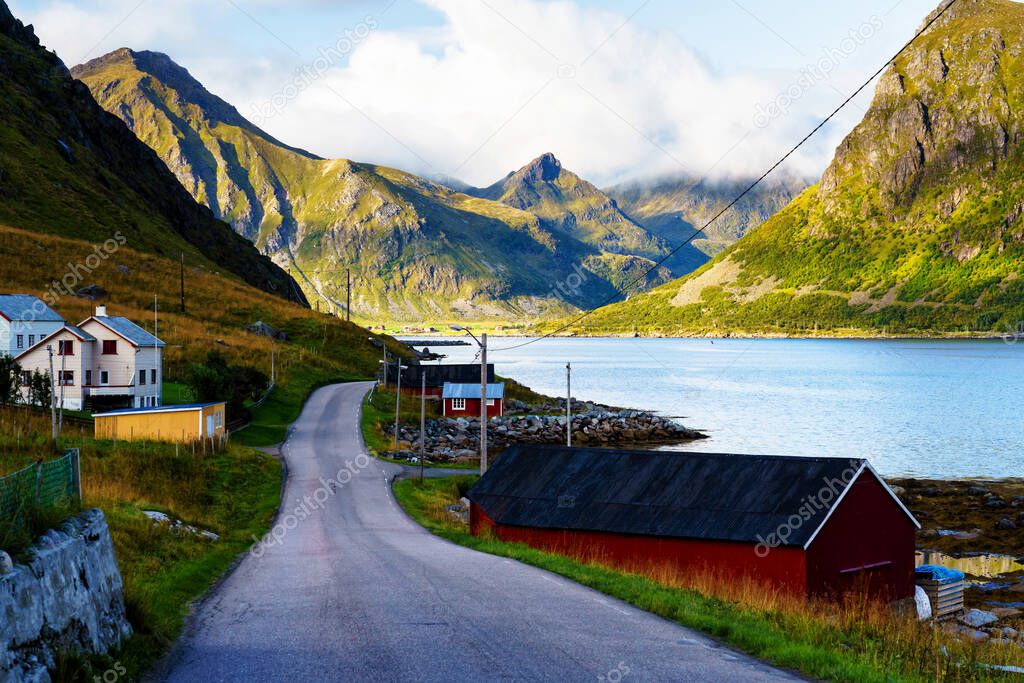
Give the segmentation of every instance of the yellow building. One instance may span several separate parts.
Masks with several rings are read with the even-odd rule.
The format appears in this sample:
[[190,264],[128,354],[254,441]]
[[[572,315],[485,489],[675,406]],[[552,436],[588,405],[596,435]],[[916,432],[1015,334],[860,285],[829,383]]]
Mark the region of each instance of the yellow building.
[[118,440],[151,440],[186,443],[209,441],[219,442],[225,435],[225,402],[217,403],[182,405],[172,405],[157,407],[120,410],[94,415],[96,438]]

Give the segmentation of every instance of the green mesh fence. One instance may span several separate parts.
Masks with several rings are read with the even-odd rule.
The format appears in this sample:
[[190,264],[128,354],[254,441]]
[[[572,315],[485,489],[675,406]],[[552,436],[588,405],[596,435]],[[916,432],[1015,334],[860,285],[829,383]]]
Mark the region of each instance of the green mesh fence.
[[67,452],[64,457],[50,462],[41,462],[4,477],[0,478],[0,538],[13,538],[30,531],[33,516],[41,510],[70,507],[80,502],[79,470],[79,452],[74,449]]

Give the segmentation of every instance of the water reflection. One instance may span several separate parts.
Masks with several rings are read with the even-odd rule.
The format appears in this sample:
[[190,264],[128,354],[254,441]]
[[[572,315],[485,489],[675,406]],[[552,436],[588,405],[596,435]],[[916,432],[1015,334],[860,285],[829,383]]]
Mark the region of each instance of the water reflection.
[[932,564],[959,570],[969,576],[982,579],[993,579],[1024,571],[1024,562],[1019,558],[1010,555],[998,554],[980,554],[955,557],[936,551],[926,551],[916,552],[916,565]]

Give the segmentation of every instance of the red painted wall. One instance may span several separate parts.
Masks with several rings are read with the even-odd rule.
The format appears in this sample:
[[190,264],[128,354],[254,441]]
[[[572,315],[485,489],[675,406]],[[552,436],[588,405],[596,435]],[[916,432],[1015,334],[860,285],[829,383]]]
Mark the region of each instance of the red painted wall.
[[809,590],[817,594],[835,594],[864,587],[880,598],[899,599],[914,596],[915,541],[916,527],[872,474],[866,470],[858,478],[808,549]]
[[801,549],[786,547],[773,549],[766,557],[758,557],[753,544],[612,534],[603,532],[580,532],[504,526],[497,525],[476,505],[471,505],[471,532],[476,535],[494,532],[503,541],[524,543],[539,549],[600,562],[627,570],[654,569],[667,566],[690,572],[711,572],[723,580],[751,579],[768,583],[798,594],[806,594],[805,554]]
[[[444,408],[446,416],[453,417],[480,417],[480,399],[466,399],[466,409],[457,411],[452,408],[452,399],[446,399]],[[488,417],[500,417],[503,413],[502,400],[494,400],[494,404],[488,408]]]

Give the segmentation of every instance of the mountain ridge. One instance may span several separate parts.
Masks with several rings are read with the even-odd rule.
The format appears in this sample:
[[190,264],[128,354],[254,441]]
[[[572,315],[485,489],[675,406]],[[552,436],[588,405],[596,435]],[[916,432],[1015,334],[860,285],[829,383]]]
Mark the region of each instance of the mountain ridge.
[[212,271],[224,269],[245,282],[282,297],[306,304],[291,278],[190,197],[151,150],[141,144],[120,121],[98,106],[88,90],[73,78],[59,57],[43,48],[31,27],[17,20],[4,2],[0,2],[0,114],[5,122],[0,138],[0,223],[103,244],[118,231],[134,249],[178,259],[181,253]]
[[[123,120],[167,165],[196,200],[203,203],[280,264],[295,270],[309,295],[337,309],[346,298],[344,284],[349,268],[353,275],[353,310],[359,319],[413,322],[466,318],[532,319],[586,308],[615,296],[618,285],[655,266],[645,253],[614,253],[553,221],[515,206],[459,192],[438,183],[395,169],[343,159],[326,159],[282,144],[238,114],[236,109],[211,93],[166,55],[122,49],[75,68],[72,73],[84,80],[100,105]],[[573,278],[583,271],[588,286],[569,290],[557,285]],[[668,280],[670,273],[655,268],[650,284]],[[646,236],[646,232],[623,216],[617,219]],[[604,196],[587,184],[594,196]]]
[[822,179],[799,195],[788,206],[694,274],[595,313],[588,325],[591,330],[697,334],[743,332],[801,333],[811,330],[858,330],[870,333],[994,334],[1018,328],[1024,309],[1024,157],[1024,5],[1004,0],[962,0],[883,73],[866,116],[842,142]]

